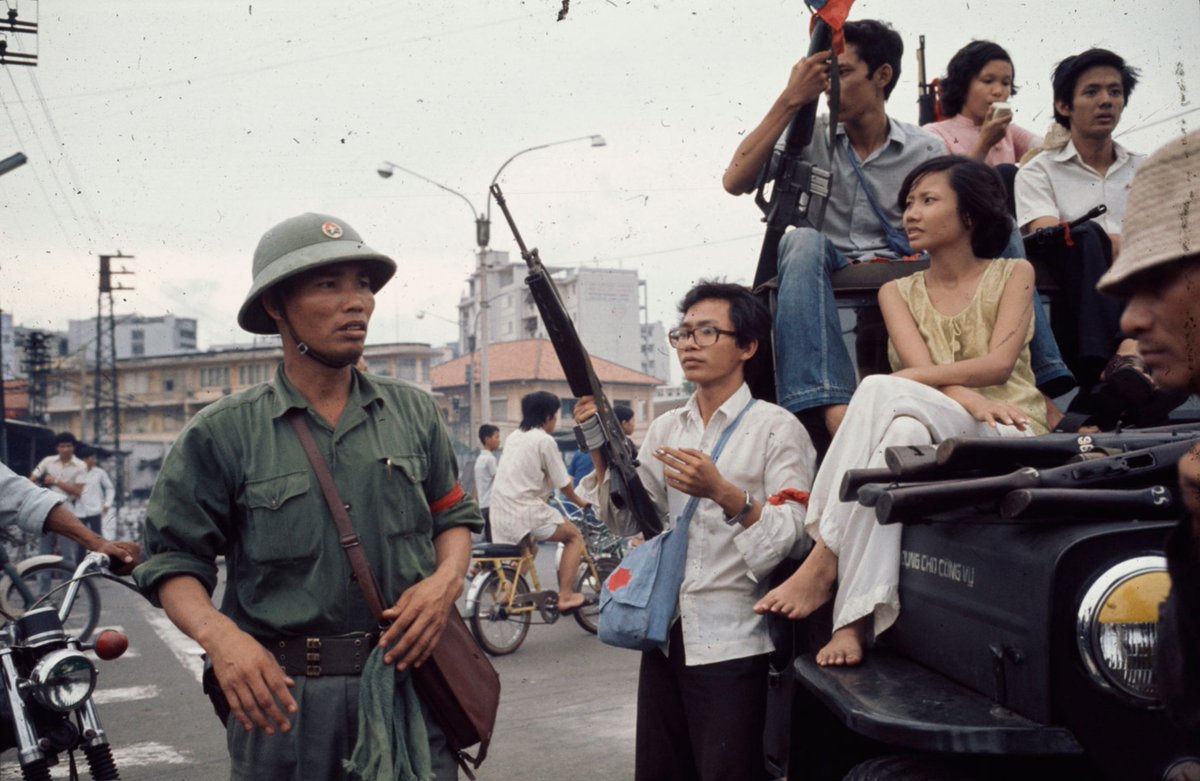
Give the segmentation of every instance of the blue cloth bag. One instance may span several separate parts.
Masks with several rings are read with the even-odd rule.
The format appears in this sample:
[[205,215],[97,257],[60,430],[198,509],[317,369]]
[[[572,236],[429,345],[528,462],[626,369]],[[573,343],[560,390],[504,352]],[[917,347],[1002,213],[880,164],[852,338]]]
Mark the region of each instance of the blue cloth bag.
[[[671,627],[676,617],[679,594],[684,576],[690,521],[699,501],[699,497],[691,497],[675,526],[633,549],[606,580],[600,595],[599,639],[611,646],[644,651],[659,649],[666,651]],[[716,462],[730,435],[756,400],[752,399],[723,431],[712,453],[712,460]]]

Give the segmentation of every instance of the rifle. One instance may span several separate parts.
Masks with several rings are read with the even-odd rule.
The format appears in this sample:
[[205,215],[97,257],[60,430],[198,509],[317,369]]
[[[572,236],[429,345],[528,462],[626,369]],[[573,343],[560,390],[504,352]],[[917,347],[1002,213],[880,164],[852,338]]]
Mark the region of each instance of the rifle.
[[937,92],[938,88],[937,80],[932,84],[926,82],[925,43],[925,36],[920,34],[917,52],[918,68],[918,124],[922,126],[941,119]]
[[1105,204],[1099,204],[1080,217],[1074,220],[1043,228],[1022,236],[1026,249],[1027,254],[1053,246],[1058,245],[1061,239],[1069,235],[1069,231],[1106,213],[1108,208]]
[[528,250],[508,209],[500,187],[493,184],[490,192],[504,215],[529,271],[526,282],[550,338],[573,395],[577,397],[590,396],[594,398],[597,410],[595,418],[601,441],[590,441],[580,437],[580,428],[575,428],[581,449],[587,451],[599,449],[605,454],[610,475],[610,498],[616,508],[630,511],[647,540],[662,531],[661,519],[637,472],[638,462],[633,445],[620,426],[595,372],[590,356],[583,345],[552,279],[540,260],[537,249]]
[[1011,492],[1023,489],[1060,488],[1124,487],[1151,484],[1166,484],[1175,482],[1178,461],[1195,446],[1195,439],[1186,439],[1117,455],[1089,459],[1081,462],[1042,470],[1029,466],[1004,475],[918,484],[907,484],[887,489],[878,499],[875,506],[878,523],[885,524],[907,521],[930,520],[930,516],[954,510],[996,503]]
[[[936,447],[937,471],[943,479],[967,471],[981,471],[995,475],[1022,466],[1042,468],[1062,465],[1072,457],[1089,453],[1112,455],[1184,440],[1200,441],[1200,424],[1193,423],[1159,428],[1116,433],[1077,434],[1059,433],[1027,438],[948,438]],[[894,448],[888,448],[890,466]]]
[[[764,193],[767,182],[760,183],[754,201],[763,212],[766,228],[752,287],[757,290],[778,276],[778,245],[789,227],[807,224],[818,230],[822,227],[825,206],[831,189],[832,173],[813,165],[802,158],[803,150],[812,143],[819,97],[797,110],[786,131],[784,149],[775,153],[778,162],[769,201]],[[776,399],[773,372],[774,362],[772,344],[759,344],[757,352],[746,367],[746,380],[755,398],[771,401]],[[813,27],[807,57],[833,48],[833,33],[826,21],[818,16]],[[837,109],[840,93],[836,52],[830,60],[831,91],[830,96],[830,145],[835,137]]]
[[[895,484],[905,481],[918,481],[936,479],[942,474],[936,458],[937,445],[912,445],[911,446],[889,447],[885,454],[887,468],[850,469],[845,471],[839,490],[840,501],[854,501],[857,496],[862,502],[862,495],[859,489],[870,484]],[[898,453],[893,457],[893,451]]]
[[1000,515],[1007,519],[1023,519],[1032,518],[1062,520],[1077,520],[1084,515],[1095,520],[1121,520],[1132,518],[1143,520],[1173,519],[1178,517],[1178,504],[1173,494],[1165,485],[1156,485],[1140,489],[1071,489],[1041,488],[1016,490],[1005,496],[1000,505]]

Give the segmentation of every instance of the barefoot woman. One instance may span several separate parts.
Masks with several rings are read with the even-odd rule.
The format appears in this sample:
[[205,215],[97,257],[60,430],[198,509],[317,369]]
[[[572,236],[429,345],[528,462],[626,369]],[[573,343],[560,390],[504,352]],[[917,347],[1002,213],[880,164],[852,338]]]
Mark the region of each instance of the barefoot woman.
[[897,618],[900,526],[879,526],[870,508],[836,499],[846,469],[883,466],[887,446],[934,443],[953,436],[1025,436],[1046,433],[1046,407],[1034,384],[1029,355],[1035,272],[1025,260],[991,259],[1005,247],[1010,231],[1002,184],[992,168],[964,157],[946,156],[927,161],[910,173],[899,191],[905,229],[913,248],[930,253],[930,269],[887,284],[880,290],[879,300],[890,338],[889,357],[895,373],[865,378],[855,394],[814,484],[805,526],[817,545],[796,574],[754,606],[758,612],[774,611],[796,619],[809,615],[836,591],[832,640],[816,654],[821,665],[852,665],[861,662],[867,638],[885,631]]

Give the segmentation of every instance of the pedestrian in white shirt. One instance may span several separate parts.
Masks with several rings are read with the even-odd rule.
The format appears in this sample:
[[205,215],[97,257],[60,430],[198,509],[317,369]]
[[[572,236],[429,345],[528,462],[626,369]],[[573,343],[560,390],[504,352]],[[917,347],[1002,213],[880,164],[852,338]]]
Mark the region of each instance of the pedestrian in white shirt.
[[[86,465],[75,454],[77,440],[71,432],[61,432],[55,438],[56,454],[44,458],[39,462],[30,475],[30,480],[60,495],[68,509],[74,512],[75,502],[82,493],[83,485],[83,477],[86,472]],[[46,534],[39,540],[39,553],[44,555],[54,553],[57,538],[52,534]]]
[[[753,612],[754,603],[766,593],[768,575],[804,538],[805,501],[813,476],[816,454],[807,434],[793,414],[778,406],[760,401],[749,408],[715,465],[710,454],[725,429],[752,399],[744,378],[744,365],[770,337],[771,316],[745,286],[703,281],[687,293],[679,307],[683,322],[668,334],[686,378],[698,388],[686,405],[652,421],[640,450],[639,476],[667,528],[673,525],[691,496],[701,499],[690,522],[685,573],[667,653],[657,650],[642,653],[639,677],[635,779],[688,778],[708,780],[757,779],[763,774],[763,735],[767,686],[767,656],[773,649],[764,618]],[[639,531],[630,512],[618,510],[609,499],[607,462],[601,452],[592,451],[596,471],[581,482],[580,491],[593,502],[599,516],[617,533],[631,535]],[[575,419],[580,425],[596,414],[593,399],[584,396],[575,407]]]
[[[102,520],[104,516],[113,505],[115,500],[115,488],[111,479],[103,469],[98,466],[98,455],[92,447],[82,446],[78,454],[82,459],[87,469],[82,478],[82,491],[75,504],[75,513],[87,527],[97,534],[102,534]],[[76,544],[75,559],[76,563],[84,555],[82,546]]]
[[482,448],[476,460],[474,470],[475,494],[484,522],[483,539],[490,542],[492,538],[490,523],[490,508],[492,488],[498,465],[498,461],[495,453],[500,447],[500,429],[492,424],[482,424],[477,432]]

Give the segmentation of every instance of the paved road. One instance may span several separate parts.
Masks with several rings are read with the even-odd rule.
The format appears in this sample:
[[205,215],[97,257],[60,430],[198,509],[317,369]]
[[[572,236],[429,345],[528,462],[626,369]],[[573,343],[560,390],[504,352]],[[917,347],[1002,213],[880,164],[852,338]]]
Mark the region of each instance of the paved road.
[[[480,781],[516,778],[531,781],[583,778],[622,779],[632,778],[634,710],[638,653],[605,647],[568,617],[551,626],[533,626],[523,646],[512,655],[495,659],[503,687],[498,727],[488,759],[479,772]],[[121,776],[126,781],[217,781],[229,777],[223,733],[199,687],[199,647],[173,629],[162,614],[136,595],[112,583],[102,585],[103,626],[119,626],[130,636],[131,648],[122,659],[98,663],[100,677],[97,691],[99,714],[112,742]],[[13,751],[0,757],[0,779],[20,778]],[[547,549],[538,559],[547,580],[553,577],[553,554]],[[57,779],[68,778],[65,760],[53,775]]]

